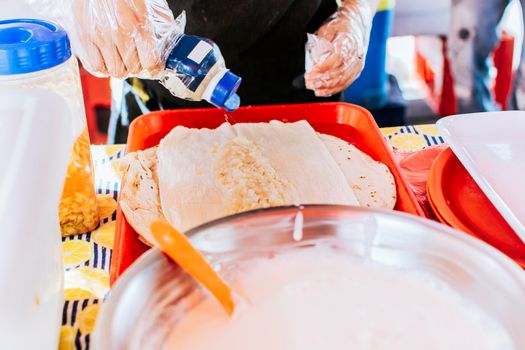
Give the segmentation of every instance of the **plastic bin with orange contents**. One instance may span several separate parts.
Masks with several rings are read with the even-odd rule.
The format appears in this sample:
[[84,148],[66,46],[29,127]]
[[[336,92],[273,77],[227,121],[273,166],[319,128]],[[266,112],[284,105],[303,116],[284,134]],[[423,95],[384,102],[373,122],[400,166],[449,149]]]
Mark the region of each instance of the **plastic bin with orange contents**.
[[[131,124],[127,147],[127,152],[142,150],[158,145],[161,139],[175,127],[182,126],[193,128],[216,128],[226,121],[231,123],[266,122],[277,120],[284,122],[308,121],[316,131],[338,137],[354,145],[375,159],[387,165],[395,178],[397,188],[398,198],[395,210],[420,216],[424,214],[408,184],[405,178],[401,173],[392,153],[371,114],[366,110],[358,106],[344,103],[318,103],[314,104],[281,105],[249,107],[243,107],[232,113],[227,114],[221,109],[197,109],[160,111],[139,117]],[[139,240],[138,235],[127,222],[125,217],[119,207],[117,214],[116,234],[111,266],[111,279],[112,283],[142,254],[149,248]]]

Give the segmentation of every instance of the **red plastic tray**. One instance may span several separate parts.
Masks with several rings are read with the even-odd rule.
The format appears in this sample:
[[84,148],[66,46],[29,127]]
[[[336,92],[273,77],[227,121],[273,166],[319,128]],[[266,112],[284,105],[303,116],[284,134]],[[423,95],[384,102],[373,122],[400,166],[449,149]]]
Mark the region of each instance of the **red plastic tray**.
[[428,194],[429,200],[438,218],[441,222],[467,233],[482,240],[503,252],[525,268],[525,245],[482,191],[449,147],[441,153],[436,159],[429,174],[428,183]]
[[[242,122],[268,122],[272,120],[279,120],[285,122],[293,122],[301,120],[307,120],[316,131],[336,136],[354,145],[375,159],[384,163],[389,167],[395,178],[397,186],[398,201],[394,209],[419,216],[425,216],[407,182],[400,172],[389,147],[370,113],[366,110],[358,106],[342,103],[318,103],[309,104],[244,107],[229,115],[218,109],[199,109],[160,111],[137,118],[131,125],[128,138],[127,151],[131,152],[146,149],[157,145],[164,136],[176,126],[182,126],[194,128],[216,128],[226,121],[233,123]],[[111,267],[111,281],[114,282],[125,270],[132,263],[149,248],[138,239],[137,234],[127,222],[119,207],[117,215],[116,234]]]

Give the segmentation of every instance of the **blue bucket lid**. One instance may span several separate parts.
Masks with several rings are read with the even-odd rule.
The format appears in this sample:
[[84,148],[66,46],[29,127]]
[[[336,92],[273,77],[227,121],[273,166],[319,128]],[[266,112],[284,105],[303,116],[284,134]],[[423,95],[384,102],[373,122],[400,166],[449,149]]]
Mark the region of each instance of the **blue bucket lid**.
[[236,94],[241,82],[241,78],[229,71],[227,71],[214,89],[211,96],[210,101],[214,106],[221,108],[225,108],[230,111],[232,111],[238,108],[240,103],[240,100]]
[[29,19],[0,20],[0,75],[12,75],[36,72],[57,66],[68,60],[71,56],[71,49],[69,40],[66,32],[59,26],[53,23],[41,20]]

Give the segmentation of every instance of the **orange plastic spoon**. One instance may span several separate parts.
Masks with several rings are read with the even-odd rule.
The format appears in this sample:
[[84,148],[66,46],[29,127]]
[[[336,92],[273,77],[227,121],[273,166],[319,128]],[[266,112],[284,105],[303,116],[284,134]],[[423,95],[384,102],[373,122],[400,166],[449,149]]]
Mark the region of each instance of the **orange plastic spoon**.
[[222,305],[228,315],[232,315],[234,310],[234,304],[231,289],[213,269],[202,254],[196,250],[186,236],[167,223],[157,221],[152,224],[151,229],[154,238],[159,245],[161,250],[180,266],[184,270],[208,289]]

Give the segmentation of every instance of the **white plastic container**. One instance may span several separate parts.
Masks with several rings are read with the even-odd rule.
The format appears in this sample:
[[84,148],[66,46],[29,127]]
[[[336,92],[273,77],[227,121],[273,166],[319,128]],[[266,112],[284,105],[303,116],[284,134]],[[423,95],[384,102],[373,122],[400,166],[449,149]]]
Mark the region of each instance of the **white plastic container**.
[[66,100],[69,111],[69,117],[71,120],[71,135],[80,135],[86,127],[86,122],[82,91],[81,87],[78,63],[75,57],[72,57],[60,65],[44,70],[30,73],[7,75],[0,75],[0,86],[4,88],[26,88],[32,90],[43,90],[50,91],[62,97]]
[[71,122],[69,108],[65,100],[50,92],[34,90],[0,88],[0,158],[3,162],[0,173],[0,336],[2,349],[31,349],[56,350],[58,345],[63,303],[63,273],[60,229],[57,211],[72,144],[70,134]]
[[525,195],[525,187],[523,183],[525,176],[525,138],[523,134],[525,130],[525,111],[506,111],[502,112],[477,113],[451,116],[440,120],[437,124],[438,129],[455,154],[482,190],[521,239],[525,242],[525,206],[523,202]]
[[52,23],[39,20],[18,19],[12,20],[0,21],[0,87],[9,90],[24,88],[33,90],[48,91],[66,100],[71,121],[70,136],[74,142],[72,155],[68,169],[67,176],[59,209],[61,229],[63,235],[80,234],[96,229],[99,221],[96,198],[93,182],[92,164],[90,150],[90,142],[87,127],[78,64],[76,58],[72,55],[68,36],[63,29]]

